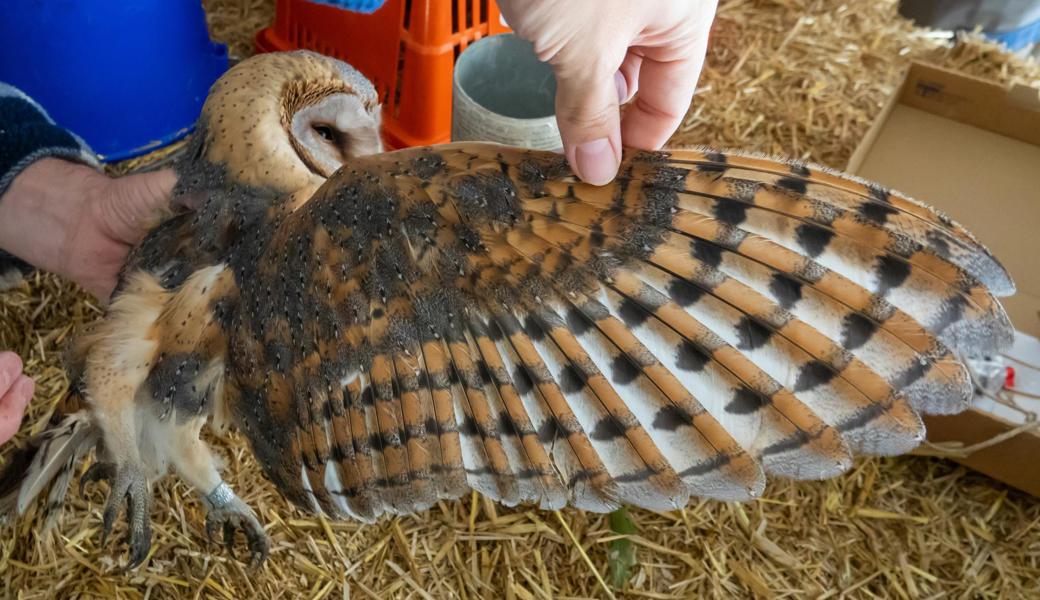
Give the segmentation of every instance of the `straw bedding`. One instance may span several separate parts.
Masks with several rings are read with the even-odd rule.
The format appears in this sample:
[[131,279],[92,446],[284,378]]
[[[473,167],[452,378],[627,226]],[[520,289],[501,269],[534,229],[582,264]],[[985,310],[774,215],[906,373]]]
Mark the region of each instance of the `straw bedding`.
[[[21,598],[547,598],[832,597],[923,597],[1020,598],[1040,596],[1040,501],[936,458],[861,459],[847,476],[823,483],[772,482],[762,501],[746,504],[698,503],[667,515],[638,510],[612,518],[568,510],[558,513],[496,507],[478,496],[443,504],[420,516],[387,520],[373,526],[305,519],[290,509],[260,475],[240,437],[214,444],[226,463],[225,478],[259,514],[273,540],[272,557],[261,572],[249,574],[220,548],[206,546],[202,510],[189,488],[171,476],[158,483],[153,511],[153,557],[132,574],[116,574],[119,547],[98,548],[102,490],[70,496],[69,509],[56,531],[43,536],[32,518],[0,529],[0,597]],[[1040,83],[1040,68],[972,38],[949,47],[897,17],[891,1],[732,0],[722,3],[701,88],[673,144],[707,144],[791,155],[841,168],[911,60],[921,59],[1006,82]],[[80,325],[101,314],[80,291],[52,276],[37,276],[19,289],[0,295],[0,346],[19,352],[39,385],[22,436],[40,430],[67,385],[59,352]],[[268,0],[206,0],[211,30],[239,56],[250,53],[252,34],[272,17]]]

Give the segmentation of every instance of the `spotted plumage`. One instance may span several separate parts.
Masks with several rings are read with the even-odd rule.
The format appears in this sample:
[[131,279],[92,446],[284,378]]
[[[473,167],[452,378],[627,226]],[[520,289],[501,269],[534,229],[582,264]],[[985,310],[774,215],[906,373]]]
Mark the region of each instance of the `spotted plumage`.
[[[344,165],[326,178],[317,160],[290,157],[295,144],[254,135],[267,123],[289,123],[310,77],[344,67],[304,55],[247,60],[215,87],[190,154],[180,166],[180,210],[154,229],[129,259],[120,289],[104,321],[84,340],[74,361],[89,417],[116,472],[161,472],[168,463],[209,499],[220,483],[197,432],[206,419],[241,429],[265,473],[300,509],[364,521],[421,510],[474,489],[505,504],[607,511],[626,504],[661,510],[683,507],[694,497],[742,501],[761,494],[767,476],[820,479],[845,472],[854,453],[889,455],[910,451],[925,437],[920,413],[956,413],[969,403],[971,387],[958,351],[994,351],[1010,341],[1009,322],[995,296],[1013,292],[1005,269],[966,231],[933,210],[892,191],[811,165],[718,151],[625,152],[617,180],[601,188],[579,182],[560,155],[469,142],[383,153],[340,153]],[[244,529],[258,558],[267,548],[249,507],[213,502],[218,519]],[[237,120],[230,96],[264,108],[270,118],[230,133],[218,127]],[[141,431],[158,431],[163,443],[140,439]],[[315,90],[344,89],[327,81]],[[282,78],[257,80],[256,71]]]

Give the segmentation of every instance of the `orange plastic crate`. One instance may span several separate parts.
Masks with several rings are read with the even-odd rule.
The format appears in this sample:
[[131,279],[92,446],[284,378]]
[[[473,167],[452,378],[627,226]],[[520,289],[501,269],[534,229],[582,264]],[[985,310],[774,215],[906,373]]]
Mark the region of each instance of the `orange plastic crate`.
[[362,14],[302,0],[277,0],[274,25],[260,31],[255,38],[256,50],[262,52],[307,49],[338,58],[353,65],[374,83],[383,104],[384,139],[389,148],[428,145],[450,141],[452,76],[455,60],[468,44],[483,37],[510,31],[502,23],[495,0],[389,0],[372,14]]

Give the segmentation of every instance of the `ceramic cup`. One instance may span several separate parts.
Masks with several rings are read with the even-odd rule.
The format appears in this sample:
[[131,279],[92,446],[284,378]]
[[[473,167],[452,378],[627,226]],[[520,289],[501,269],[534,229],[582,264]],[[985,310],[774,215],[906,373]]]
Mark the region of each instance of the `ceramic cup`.
[[531,44],[511,34],[502,34],[483,38],[469,45],[456,60],[453,78],[452,141],[486,141],[535,149],[560,151],[562,144],[555,116],[554,101],[557,84],[550,66],[538,60]]

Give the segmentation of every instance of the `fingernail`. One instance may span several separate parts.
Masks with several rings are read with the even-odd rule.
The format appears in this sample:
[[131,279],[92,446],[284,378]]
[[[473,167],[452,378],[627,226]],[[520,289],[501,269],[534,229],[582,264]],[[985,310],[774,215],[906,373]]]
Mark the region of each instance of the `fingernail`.
[[9,356],[5,353],[0,355],[0,395],[2,395],[12,384],[16,382],[21,370],[21,366],[16,359]]
[[25,399],[23,406],[27,406],[33,395],[35,388],[35,384],[34,380],[24,375],[23,375],[16,384],[21,397]]
[[0,372],[20,373],[23,368],[23,364],[18,354],[10,351],[0,352]]
[[602,138],[579,145],[575,150],[575,160],[578,173],[582,180],[593,185],[603,185],[610,182],[616,176],[618,165],[618,160],[607,138]]

